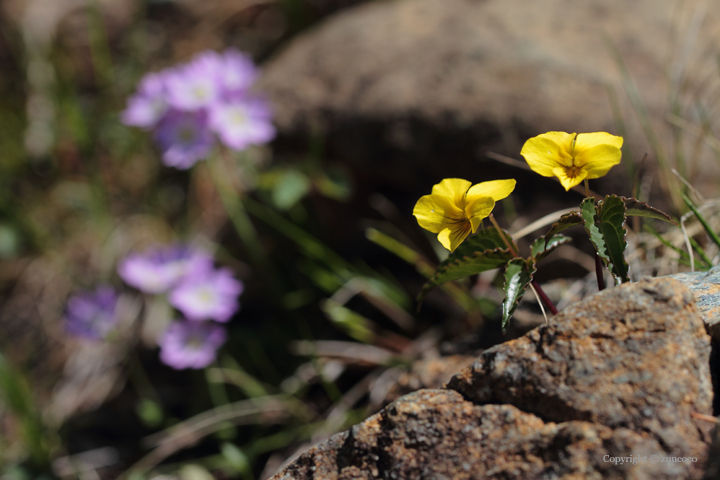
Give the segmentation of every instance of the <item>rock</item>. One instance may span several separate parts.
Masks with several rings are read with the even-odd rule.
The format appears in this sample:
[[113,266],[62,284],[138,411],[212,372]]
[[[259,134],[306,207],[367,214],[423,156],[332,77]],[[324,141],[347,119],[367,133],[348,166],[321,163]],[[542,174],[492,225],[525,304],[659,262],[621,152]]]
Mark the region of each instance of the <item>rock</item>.
[[402,373],[389,390],[385,397],[385,404],[391,403],[406,394],[422,389],[435,389],[440,388],[448,382],[454,374],[464,367],[472,363],[474,357],[463,355],[450,355],[450,356],[434,358],[426,358],[415,362],[412,366],[409,372]]
[[[653,151],[645,141],[624,91],[613,47],[619,51],[659,132],[667,131],[668,51],[674,68],[672,75],[686,83],[681,92],[692,92],[694,100],[703,102],[710,85],[702,85],[699,71],[715,69],[714,56],[702,52],[714,48],[712,27],[720,15],[720,4],[706,1],[702,10],[695,1],[685,2],[683,11],[668,2],[607,0],[576,2],[565,0],[545,0],[528,3],[522,0],[401,0],[365,4],[338,14],[313,31],[300,37],[267,65],[260,85],[276,105],[276,123],[284,136],[318,131],[318,126],[327,131],[331,153],[359,166],[381,165],[397,176],[401,157],[416,166],[444,168],[446,176],[475,171],[486,150],[501,150],[518,158],[519,141],[549,130],[618,132],[608,88],[613,91],[638,155]],[[693,14],[696,43],[679,52]],[[642,18],[642,28],[638,28],[637,19]],[[717,74],[709,83],[717,84]]]
[[[391,478],[395,479],[554,478],[701,478],[712,424],[695,418],[690,414],[712,415],[712,390],[709,367],[710,341],[690,291],[675,279],[651,279],[606,290],[564,310],[548,325],[541,326],[522,337],[487,350],[449,382],[445,390],[422,390],[406,395],[360,424],[301,455],[297,461],[272,478],[278,480]],[[685,461],[663,462],[664,457],[682,457]]]
[[346,441],[348,436],[348,432],[343,432],[333,436],[329,439],[310,449],[305,452],[295,461],[281,472],[273,477],[274,480],[289,480],[305,478],[330,479],[337,478],[337,472],[336,453]]
[[[353,428],[306,452],[293,464],[275,476],[272,480],[292,480],[309,479],[338,480],[386,478],[398,479],[439,478],[469,479],[506,478],[528,479],[533,478],[686,478],[686,465],[674,463],[651,463],[651,455],[665,456],[665,451],[658,440],[625,428],[613,429],[589,422],[573,421],[559,424],[548,422],[509,405],[476,405],[463,399],[457,392],[446,390],[421,390],[403,397],[392,405]],[[634,457],[636,463],[615,464],[616,457]]]
[[707,439],[699,434],[697,422],[690,417],[691,411],[712,415],[712,390],[710,372],[710,341],[691,293],[677,281],[670,279],[647,279],[636,283],[606,290],[564,310],[548,325],[543,325],[521,338],[486,350],[473,364],[454,377],[447,385],[475,403],[507,403],[551,421],[584,420],[616,428],[623,427],[650,433],[664,442],[669,453],[682,455],[702,450]]
[[688,272],[671,275],[667,278],[673,278],[685,284],[693,293],[697,305],[699,309],[704,315],[705,324],[708,332],[716,341],[720,340],[720,266],[715,266],[711,270],[704,272]]

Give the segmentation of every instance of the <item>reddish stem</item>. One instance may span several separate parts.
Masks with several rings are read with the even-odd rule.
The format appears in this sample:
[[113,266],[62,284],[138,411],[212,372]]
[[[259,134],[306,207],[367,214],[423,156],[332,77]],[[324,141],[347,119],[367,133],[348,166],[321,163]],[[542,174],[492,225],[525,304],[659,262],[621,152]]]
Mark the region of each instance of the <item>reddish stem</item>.
[[598,286],[599,291],[601,291],[605,288],[605,284],[603,272],[603,265],[601,260],[597,252],[595,254],[595,258],[596,274]]
[[558,311],[552,302],[547,296],[538,283],[534,280],[532,280],[532,284],[541,300],[546,305],[553,315],[557,315]]

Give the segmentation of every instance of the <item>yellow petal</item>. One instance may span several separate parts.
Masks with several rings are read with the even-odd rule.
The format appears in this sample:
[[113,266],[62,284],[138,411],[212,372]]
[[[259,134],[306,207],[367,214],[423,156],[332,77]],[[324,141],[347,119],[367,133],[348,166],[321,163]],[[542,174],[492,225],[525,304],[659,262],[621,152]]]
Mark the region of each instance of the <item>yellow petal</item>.
[[584,133],[577,135],[574,152],[576,157],[585,151],[601,145],[609,145],[619,149],[623,146],[623,137],[612,135],[605,132],[597,132],[595,133]]
[[[476,197],[470,201],[468,201],[465,211],[467,216],[470,220],[472,228],[472,233],[476,232],[483,219],[488,217],[494,208],[495,202],[491,197],[487,196],[488,197]],[[500,198],[505,198],[506,195]]]
[[446,228],[438,234],[438,240],[443,246],[452,252],[465,240],[470,233],[471,229],[471,223],[466,221],[464,222],[459,222],[455,224],[450,228]]
[[526,160],[531,169],[540,175],[548,177],[554,176],[553,169],[562,166],[570,166],[572,163],[572,157],[570,153],[572,150],[572,144],[575,134],[570,134],[563,132],[550,132],[536,136],[527,140],[522,149],[521,154]]
[[579,169],[576,175],[572,178],[567,175],[567,169],[563,167],[559,167],[553,170],[553,175],[558,177],[562,186],[568,191],[575,186],[579,184],[585,179],[587,175],[587,171],[583,169]]
[[473,186],[467,191],[466,198],[466,212],[468,204],[478,197],[488,197],[496,201],[503,199],[510,195],[515,188],[516,182],[514,179],[509,179],[505,180],[499,180],[484,182]]
[[464,199],[466,193],[472,184],[468,180],[453,178],[441,180],[440,184],[433,185],[432,194],[450,199],[452,203],[460,208],[464,208]]
[[463,218],[464,214],[462,210],[452,203],[451,199],[436,195],[427,195],[420,198],[414,207],[413,214],[421,227],[434,233],[438,233],[447,228],[451,223],[455,223],[457,218]]
[[593,179],[601,177],[607,174],[612,167],[620,163],[622,154],[620,149],[613,145],[605,144],[601,144],[582,152],[576,159],[576,164],[586,171],[588,179]]

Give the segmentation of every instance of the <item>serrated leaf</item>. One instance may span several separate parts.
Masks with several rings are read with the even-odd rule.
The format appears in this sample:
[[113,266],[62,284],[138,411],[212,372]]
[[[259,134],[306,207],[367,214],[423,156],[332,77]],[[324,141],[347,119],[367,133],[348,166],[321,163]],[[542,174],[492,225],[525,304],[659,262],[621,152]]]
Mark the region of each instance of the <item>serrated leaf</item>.
[[504,287],[505,295],[502,305],[503,310],[502,325],[503,335],[507,332],[509,321],[526,290],[528,285],[532,282],[533,276],[536,270],[535,263],[533,259],[514,258],[507,263],[504,275],[505,281]]
[[583,224],[584,220],[580,212],[571,212],[560,217],[560,220],[552,225],[550,230],[545,236],[545,240],[547,241],[555,235],[560,232],[568,228],[578,225]]
[[531,247],[531,255],[535,260],[536,263],[543,259],[553,251],[557,247],[572,240],[564,235],[555,235],[546,240],[546,237],[539,237],[532,242]]
[[581,204],[581,214],[583,218],[585,228],[596,251],[605,264],[609,262],[604,239],[600,230],[597,224],[597,210],[594,197],[590,197],[583,200]]
[[[425,295],[433,288],[453,280],[456,280],[497,268],[501,266],[513,257],[512,253],[507,247],[497,230],[493,228],[479,231],[467,239],[439,265],[437,269],[424,286],[418,296],[417,300],[420,304]],[[517,253],[518,248],[509,233],[503,230],[505,237]]]
[[677,226],[678,224],[672,220],[671,216],[634,198],[620,197],[624,203],[626,210],[625,216],[636,216],[652,218],[671,223]]
[[513,254],[507,249],[496,248],[496,249],[477,252],[471,254],[460,258],[454,258],[450,261],[450,257],[438,267],[435,273],[423,287],[417,299],[418,303],[421,303],[425,295],[433,288],[453,280],[464,278],[469,276],[500,267],[513,258]]
[[626,208],[622,198],[614,195],[608,195],[598,206],[598,212],[599,228],[602,234],[604,240],[609,263],[607,264],[617,283],[630,281],[628,277],[628,265],[624,257],[624,252],[627,247],[627,243],[625,239],[627,231],[625,227],[626,215]]
[[[453,260],[469,256],[476,252],[491,250],[498,248],[503,249],[507,249],[506,245],[495,228],[487,228],[489,229],[479,231],[475,234],[468,237],[455,251],[451,253],[445,261],[440,264],[439,268]],[[507,231],[503,230],[505,237],[517,253],[518,247],[510,235]]]

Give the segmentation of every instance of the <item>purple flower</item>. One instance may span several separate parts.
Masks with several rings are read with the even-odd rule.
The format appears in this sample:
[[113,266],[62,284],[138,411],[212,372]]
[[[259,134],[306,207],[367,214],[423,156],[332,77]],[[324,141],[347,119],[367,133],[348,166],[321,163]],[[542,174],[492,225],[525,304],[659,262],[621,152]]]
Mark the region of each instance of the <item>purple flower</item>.
[[126,124],[154,130],[154,139],[162,152],[162,158],[165,165],[186,170],[210,155],[215,144],[215,132],[223,144],[234,150],[245,150],[248,146],[265,143],[273,139],[275,135],[270,108],[266,102],[252,95],[249,90],[257,76],[257,70],[250,57],[233,48],[221,54],[211,51],[198,54],[188,63],[143,77],[136,93],[128,101],[127,109],[121,113],[121,121]]
[[228,49],[222,54],[220,67],[218,71],[218,77],[222,90],[223,96],[227,99],[244,94],[250,87],[257,77],[257,70],[250,57],[234,49]]
[[208,106],[213,103],[220,97],[222,90],[220,80],[223,67],[223,58],[217,52],[209,51],[197,55],[188,63],[170,71],[167,76],[168,100],[171,106],[184,111],[194,111]]
[[162,362],[176,369],[192,368],[197,369],[206,367],[215,360],[218,348],[226,341],[226,332],[222,326],[212,323],[204,323],[181,321],[171,324],[159,340],[160,349],[160,358]]
[[168,108],[166,96],[165,81],[165,72],[151,73],[144,76],[140,83],[136,94],[129,98],[127,108],[121,114],[121,120],[123,124],[145,128],[153,128],[166,112]]
[[221,322],[227,322],[239,308],[238,297],[243,290],[243,284],[234,278],[230,270],[226,269],[206,270],[196,275],[186,276],[183,282],[174,289],[169,296],[169,302],[186,316],[190,320],[198,321],[211,319]]
[[243,150],[252,145],[267,143],[275,137],[275,130],[271,120],[272,114],[267,103],[260,99],[255,98],[251,99],[239,99],[229,102],[214,105],[210,110],[209,122],[211,127],[218,135],[221,141],[227,146],[235,150]]
[[134,253],[129,255],[122,260],[118,268],[118,273],[126,283],[144,292],[153,294],[164,293],[182,281],[185,276],[195,275],[199,272],[212,269],[212,258],[205,252],[186,246],[173,245],[175,246],[157,247],[140,254]]
[[207,123],[207,116],[204,111],[190,112],[183,112],[172,110],[166,114],[157,127],[155,134],[155,139],[162,151],[163,164],[185,170],[190,168],[197,162],[206,158],[211,152],[214,145],[214,139]]
[[67,303],[65,317],[67,330],[71,335],[96,339],[104,339],[115,327],[117,323],[116,308],[118,297],[116,293],[111,287],[103,286],[92,292],[82,292],[70,298]]

